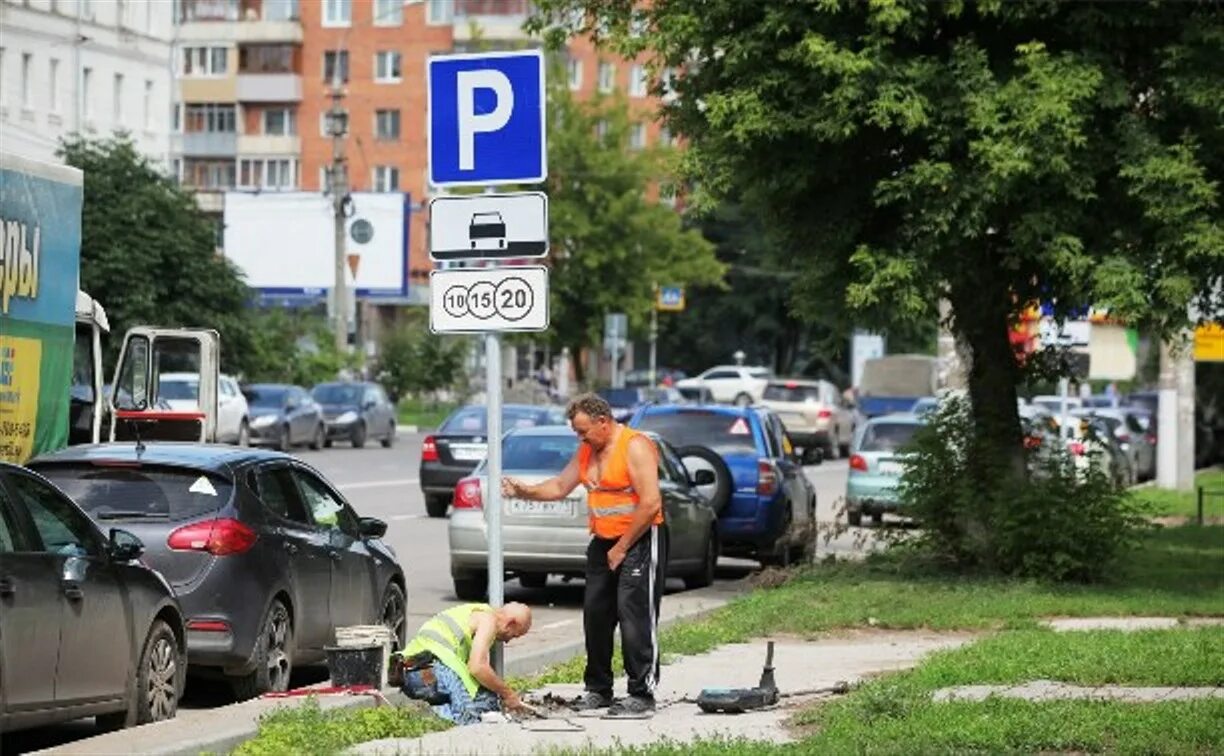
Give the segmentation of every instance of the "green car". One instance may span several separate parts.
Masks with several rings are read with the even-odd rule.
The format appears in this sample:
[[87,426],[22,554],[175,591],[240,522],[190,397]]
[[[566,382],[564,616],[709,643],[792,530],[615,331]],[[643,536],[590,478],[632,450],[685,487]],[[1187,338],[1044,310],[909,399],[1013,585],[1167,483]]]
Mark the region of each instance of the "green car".
[[909,413],[887,415],[871,419],[856,433],[851,451],[846,497],[847,519],[851,526],[860,526],[864,515],[870,515],[876,525],[882,524],[884,513],[897,511],[901,505],[898,488],[904,468],[902,461],[903,448],[911,441],[915,433],[925,422],[920,416]]

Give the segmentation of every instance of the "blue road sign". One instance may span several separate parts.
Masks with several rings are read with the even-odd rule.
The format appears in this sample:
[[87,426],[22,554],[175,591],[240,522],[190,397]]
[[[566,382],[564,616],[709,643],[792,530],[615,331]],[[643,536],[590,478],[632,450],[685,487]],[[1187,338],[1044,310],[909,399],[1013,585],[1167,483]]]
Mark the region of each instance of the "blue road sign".
[[427,68],[429,165],[430,181],[437,186],[487,185],[542,182],[546,176],[544,59],[541,50],[446,55],[430,57]]
[[685,299],[683,286],[664,286],[659,289],[657,305],[658,309],[664,311],[681,311],[685,309]]

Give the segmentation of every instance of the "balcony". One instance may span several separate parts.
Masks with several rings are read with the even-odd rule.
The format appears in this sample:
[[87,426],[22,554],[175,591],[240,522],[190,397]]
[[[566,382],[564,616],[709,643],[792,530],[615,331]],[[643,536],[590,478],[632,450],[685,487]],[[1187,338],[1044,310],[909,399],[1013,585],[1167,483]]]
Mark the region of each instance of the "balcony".
[[237,101],[242,102],[298,102],[302,100],[302,76],[292,73],[240,73],[237,77]]
[[279,42],[302,43],[303,35],[296,0],[204,0],[181,0],[178,35],[179,40],[185,42]]
[[474,42],[476,39],[498,41],[526,41],[531,39],[522,27],[532,11],[532,3],[528,0],[455,0],[453,23],[453,35],[456,43]]
[[253,134],[239,136],[237,142],[237,148],[240,155],[279,156],[283,155],[296,156],[301,153],[301,141],[299,136],[284,136]]
[[232,158],[237,154],[238,134],[231,132],[189,132],[173,136],[171,149],[178,154],[189,157],[213,157]]

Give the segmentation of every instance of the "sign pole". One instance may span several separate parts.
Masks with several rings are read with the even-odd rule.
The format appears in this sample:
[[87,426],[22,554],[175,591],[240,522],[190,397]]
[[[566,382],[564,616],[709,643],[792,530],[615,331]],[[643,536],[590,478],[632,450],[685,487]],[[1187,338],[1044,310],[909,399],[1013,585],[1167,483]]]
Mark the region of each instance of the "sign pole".
[[654,299],[651,311],[650,343],[649,366],[649,384],[652,389],[657,386],[657,354],[659,295],[659,291],[657,283],[653,285]]
[[[502,402],[501,345],[500,333],[490,332],[485,334],[486,359],[488,455],[487,474],[488,484],[486,514],[488,536],[488,592],[490,604],[494,609],[504,604],[504,567],[502,548],[501,504],[502,454]],[[493,649],[492,663],[495,671],[499,676],[503,676],[504,660],[502,645],[496,642]]]

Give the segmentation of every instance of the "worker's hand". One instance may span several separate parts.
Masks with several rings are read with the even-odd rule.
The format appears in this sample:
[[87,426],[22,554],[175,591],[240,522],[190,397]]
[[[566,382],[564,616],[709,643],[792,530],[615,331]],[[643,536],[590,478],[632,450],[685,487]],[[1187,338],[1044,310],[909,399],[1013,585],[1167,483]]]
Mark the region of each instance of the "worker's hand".
[[610,548],[607,554],[607,559],[610,570],[615,571],[623,562],[627,554],[627,550],[618,543]]
[[508,497],[523,498],[525,485],[520,481],[513,478],[506,477],[502,479],[502,492],[503,496]]
[[506,695],[502,697],[502,705],[504,710],[510,712],[521,712],[527,710],[517,693],[513,691],[509,691]]

